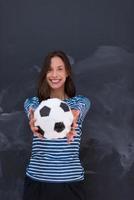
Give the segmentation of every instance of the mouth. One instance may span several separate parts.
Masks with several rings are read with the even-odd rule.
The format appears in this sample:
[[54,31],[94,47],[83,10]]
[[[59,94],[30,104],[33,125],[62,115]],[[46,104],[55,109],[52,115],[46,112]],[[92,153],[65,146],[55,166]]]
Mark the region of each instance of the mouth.
[[49,80],[54,84],[56,84],[60,82],[62,80],[58,79],[51,79],[53,80]]

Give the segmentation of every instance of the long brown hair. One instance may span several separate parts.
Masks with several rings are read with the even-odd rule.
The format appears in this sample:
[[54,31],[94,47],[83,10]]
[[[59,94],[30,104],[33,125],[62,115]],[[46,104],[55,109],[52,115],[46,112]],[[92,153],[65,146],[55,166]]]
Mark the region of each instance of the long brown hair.
[[68,75],[65,82],[65,92],[67,95],[67,96],[71,98],[71,97],[75,96],[76,92],[76,90],[72,77],[73,76],[70,62],[66,54],[62,51],[55,51],[48,53],[48,54],[45,58],[44,63],[42,69],[40,73],[38,85],[37,90],[37,95],[40,101],[50,98],[50,88],[46,80],[46,76],[51,63],[51,58],[56,57],[60,57],[64,63],[65,64],[65,68]]

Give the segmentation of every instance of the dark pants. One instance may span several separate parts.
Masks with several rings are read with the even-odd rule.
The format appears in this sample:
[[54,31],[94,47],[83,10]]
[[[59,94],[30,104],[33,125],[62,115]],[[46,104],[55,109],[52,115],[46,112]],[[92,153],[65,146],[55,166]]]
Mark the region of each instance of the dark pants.
[[65,183],[54,183],[42,182],[34,180],[26,176],[25,179],[24,185],[24,189],[23,200],[64,200],[87,200],[86,197],[85,185],[84,181],[75,182]]

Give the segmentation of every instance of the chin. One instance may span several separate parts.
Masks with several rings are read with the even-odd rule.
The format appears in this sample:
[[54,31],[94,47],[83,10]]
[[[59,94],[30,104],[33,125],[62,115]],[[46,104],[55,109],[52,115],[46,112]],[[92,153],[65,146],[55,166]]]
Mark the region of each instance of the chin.
[[64,84],[59,85],[55,85],[49,84],[49,86],[53,89],[59,89],[65,86],[64,85]]
[[50,84],[50,88],[53,89],[59,89],[63,86],[51,86]]

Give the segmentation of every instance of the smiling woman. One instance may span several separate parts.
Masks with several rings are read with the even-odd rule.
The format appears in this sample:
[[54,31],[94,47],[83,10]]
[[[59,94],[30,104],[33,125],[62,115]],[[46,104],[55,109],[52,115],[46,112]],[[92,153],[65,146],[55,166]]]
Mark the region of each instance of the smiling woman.
[[[73,82],[72,75],[71,66],[69,62],[68,58],[65,53],[61,51],[52,52],[47,55],[41,72],[38,86],[37,97],[34,97],[26,99],[24,106],[25,111],[29,118],[30,127],[33,133],[33,138],[31,158],[26,170],[26,176],[24,186],[24,193],[23,200],[59,200],[63,199],[68,200],[68,199],[75,200],[86,200],[85,192],[84,171],[79,156],[80,143],[82,132],[82,123],[88,111],[90,106],[90,102],[88,98],[84,96],[80,95],[76,95],[75,86]],[[43,137],[39,131],[39,129],[35,126],[34,111],[39,105],[42,100],[50,99],[51,98],[57,98],[63,100],[71,108],[72,112],[75,111],[71,130],[65,137],[61,138],[52,139],[48,138]]]
[[46,79],[48,83],[51,88],[51,92],[50,97],[54,97],[55,96],[55,92],[57,93],[59,90],[59,94],[61,90],[64,95],[63,97],[58,96],[60,97],[58,98],[64,99],[65,97],[64,90],[64,84],[68,75],[65,68],[65,65],[61,58],[57,56],[56,56],[51,59],[51,64],[50,66],[47,74]]
[[38,87],[38,92],[37,96],[39,96],[40,100],[43,100],[52,97],[59,97],[60,99],[64,99],[66,98],[75,96],[76,91],[75,86],[73,81],[72,72],[71,66],[68,58],[64,52],[60,51],[56,51],[54,52],[50,52],[45,58],[43,67],[41,72],[40,75]]

